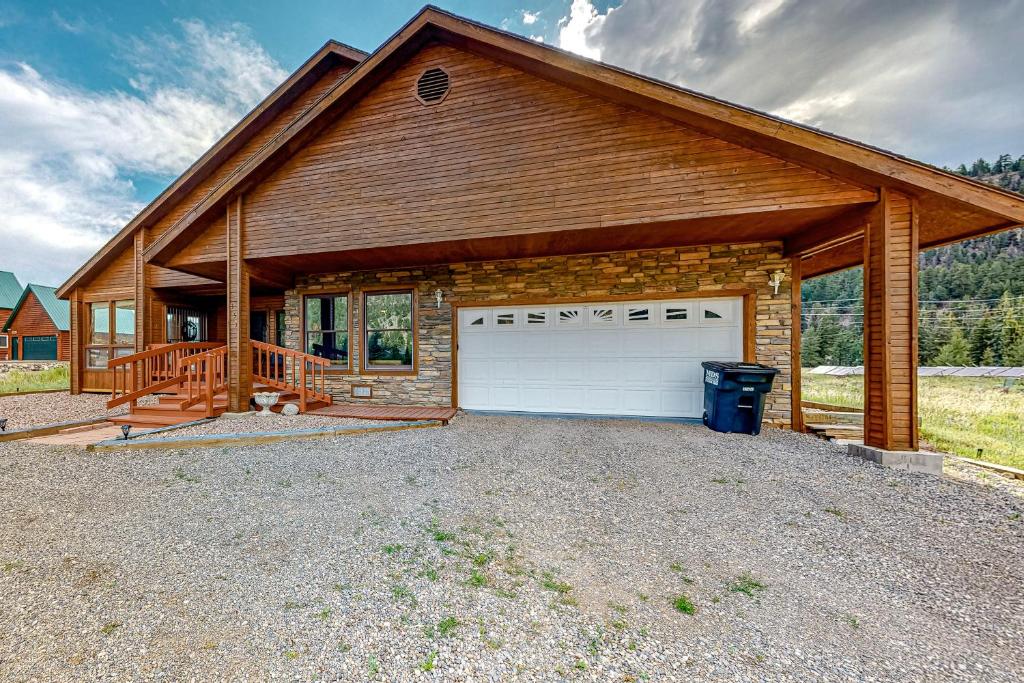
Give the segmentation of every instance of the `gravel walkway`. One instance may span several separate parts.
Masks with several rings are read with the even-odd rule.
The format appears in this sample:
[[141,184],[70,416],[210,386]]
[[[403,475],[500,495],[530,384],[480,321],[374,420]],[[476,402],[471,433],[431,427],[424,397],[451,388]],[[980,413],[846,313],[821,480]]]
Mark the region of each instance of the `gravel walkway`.
[[259,447],[93,454],[22,444],[0,444],[0,679],[180,679],[405,680],[1020,681],[1024,673],[1024,501],[993,485],[890,471],[848,457],[825,441],[770,429],[757,438],[718,434],[690,425],[462,416],[448,427]]
[[277,414],[266,416],[254,412],[243,416],[224,416],[207,422],[162,432],[137,439],[144,440],[202,435],[252,433],[257,432],[277,432],[306,429],[316,429],[326,427],[359,426],[381,423],[377,421],[373,421],[325,416],[307,415],[288,416]]

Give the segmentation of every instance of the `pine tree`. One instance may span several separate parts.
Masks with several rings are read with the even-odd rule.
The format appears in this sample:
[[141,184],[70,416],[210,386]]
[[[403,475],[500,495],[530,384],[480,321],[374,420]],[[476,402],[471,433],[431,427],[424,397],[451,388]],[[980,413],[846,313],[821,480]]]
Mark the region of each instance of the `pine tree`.
[[1024,337],[1024,325],[1017,316],[1017,310],[1009,292],[1003,295],[996,312],[999,318],[999,338],[995,347],[995,358],[998,365],[1003,366],[1011,365],[1007,357],[1020,339]]
[[971,365],[970,346],[959,327],[954,327],[951,333],[950,339],[939,351],[934,360],[936,366],[950,366],[959,367]]
[[1003,353],[1003,365],[1009,367],[1024,367],[1024,333],[1018,335],[1017,339],[1011,343],[1009,347],[1004,348]]
[[812,368],[823,364],[820,348],[820,341],[815,327],[811,326],[802,332],[801,343],[801,363],[803,367],[808,367]]
[[997,344],[998,333],[992,319],[991,314],[986,313],[984,317],[976,323],[971,331],[969,340],[970,360],[973,365],[983,365],[982,361],[987,351],[993,351],[992,357],[994,361],[994,353],[993,347]]
[[984,158],[980,158],[972,164],[970,171],[970,177],[977,177],[990,174],[992,170],[991,166]]

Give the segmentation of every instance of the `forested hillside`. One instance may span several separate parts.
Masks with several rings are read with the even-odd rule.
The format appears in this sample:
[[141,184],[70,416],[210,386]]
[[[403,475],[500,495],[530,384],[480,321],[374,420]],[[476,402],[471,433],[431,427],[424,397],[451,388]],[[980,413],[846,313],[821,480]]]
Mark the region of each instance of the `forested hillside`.
[[[923,252],[920,256],[919,294],[920,298],[920,333],[919,356],[921,365],[993,365],[1024,366],[1024,228]],[[804,303],[803,364],[809,367],[820,365],[860,365],[863,361],[862,334],[862,270],[857,268],[808,281],[803,284],[802,297]],[[980,158],[970,166],[962,165],[955,172],[1024,194],[1024,155],[1015,160],[1009,155],[1002,155],[993,163]]]

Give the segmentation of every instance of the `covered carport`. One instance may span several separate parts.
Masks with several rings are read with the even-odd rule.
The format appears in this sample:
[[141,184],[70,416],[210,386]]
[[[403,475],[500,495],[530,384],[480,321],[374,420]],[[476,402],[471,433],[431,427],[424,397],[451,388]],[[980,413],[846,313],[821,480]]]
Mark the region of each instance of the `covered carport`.
[[800,285],[803,280],[858,266],[864,267],[864,367],[865,395],[864,447],[850,447],[869,458],[915,469],[935,470],[935,463],[925,467],[905,453],[919,451],[917,400],[918,350],[918,255],[920,251],[1017,227],[1024,221],[1024,198],[899,157],[890,170],[890,187],[881,187],[878,202],[850,212],[786,242],[786,254],[792,258],[793,289],[794,427],[800,429]]

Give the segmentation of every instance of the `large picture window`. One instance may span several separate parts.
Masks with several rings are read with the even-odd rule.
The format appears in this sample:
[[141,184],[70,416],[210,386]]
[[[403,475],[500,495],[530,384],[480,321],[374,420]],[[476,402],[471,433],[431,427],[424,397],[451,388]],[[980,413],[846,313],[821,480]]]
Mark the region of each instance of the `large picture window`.
[[364,297],[364,330],[363,369],[370,371],[408,371],[414,369],[414,296],[412,291],[367,292]]
[[89,334],[85,351],[86,355],[86,368],[105,370],[110,359],[135,353],[135,304],[133,300],[123,300],[108,302],[92,302],[89,308]]
[[304,297],[304,320],[305,352],[330,360],[332,365],[347,366],[349,362],[349,298],[347,294],[330,294],[328,295],[308,295]]

